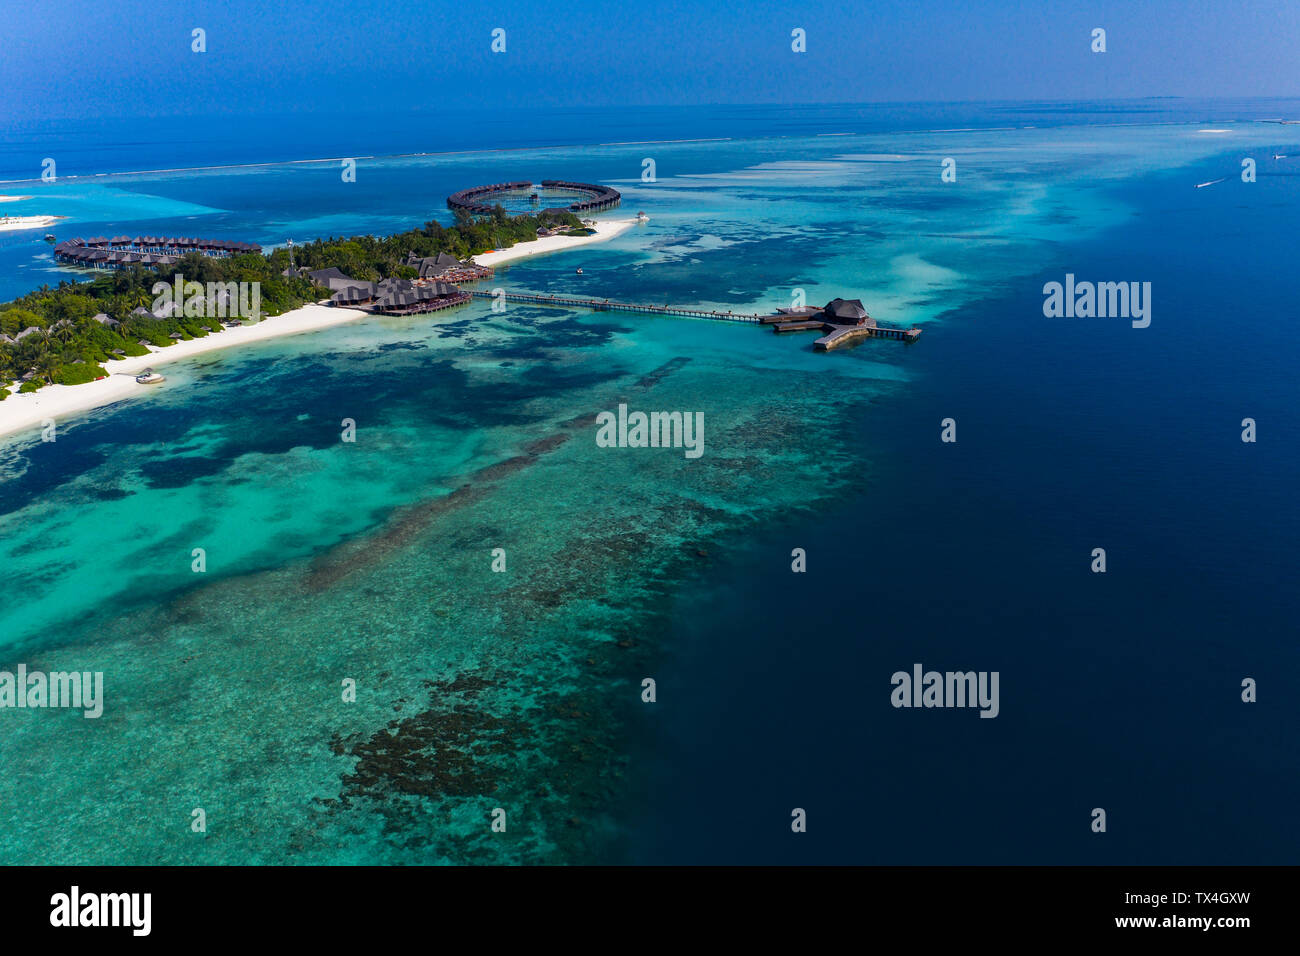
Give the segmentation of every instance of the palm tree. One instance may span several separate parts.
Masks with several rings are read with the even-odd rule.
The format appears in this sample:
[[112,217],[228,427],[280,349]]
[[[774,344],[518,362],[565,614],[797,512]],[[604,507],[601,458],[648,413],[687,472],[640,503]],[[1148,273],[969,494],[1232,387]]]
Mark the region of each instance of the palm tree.
[[43,345],[36,355],[32,368],[49,384],[54,384],[54,376],[61,363],[58,354]]

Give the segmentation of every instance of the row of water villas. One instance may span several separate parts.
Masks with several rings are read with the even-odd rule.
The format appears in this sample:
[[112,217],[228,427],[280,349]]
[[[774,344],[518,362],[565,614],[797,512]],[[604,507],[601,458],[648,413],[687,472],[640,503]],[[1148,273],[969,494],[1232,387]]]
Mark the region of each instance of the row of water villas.
[[[490,214],[494,210],[496,200],[507,194],[524,192],[533,189],[532,181],[514,181],[473,187],[453,193],[447,199],[448,208],[478,215]],[[597,211],[617,207],[621,201],[621,194],[613,188],[597,184],[555,180],[541,180],[542,189],[575,193],[581,198],[565,207],[568,211],[576,213]],[[531,198],[537,199],[535,192]]]
[[541,184],[545,189],[556,190],[564,190],[578,193],[587,197],[569,205],[568,209],[573,213],[604,210],[618,206],[621,200],[621,195],[617,190],[602,185],[553,180],[543,180]]
[[253,243],[229,240],[140,235],[135,237],[130,236],[78,238],[63,241],[54,246],[53,252],[57,260],[75,265],[92,268],[121,268],[136,264],[147,266],[174,265],[184,254],[195,253],[220,258],[247,253],[261,253],[261,247]]

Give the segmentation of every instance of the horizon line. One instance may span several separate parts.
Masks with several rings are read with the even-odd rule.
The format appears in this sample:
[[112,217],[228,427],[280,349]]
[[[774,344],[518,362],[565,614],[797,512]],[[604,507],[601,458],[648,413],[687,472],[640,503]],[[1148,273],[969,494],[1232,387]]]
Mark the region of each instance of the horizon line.
[[[1079,128],[1103,128],[1145,126],[1197,126],[1210,121],[1205,119],[1153,120],[1149,122],[1089,122],[1060,126],[1013,126],[955,127],[870,131],[839,131],[776,133],[748,136],[698,137],[589,143],[567,143],[521,146],[499,146],[452,150],[410,151],[349,156],[322,157],[132,170],[112,170],[58,175],[54,181],[154,175],[172,173],[188,173],[330,163],[348,159],[389,160],[394,159],[558,150],[582,148],[605,148],[641,145],[660,145],[797,138],[809,136],[845,136],[920,135],[939,133],[976,133],[998,131]],[[1217,123],[1234,124],[1283,123],[1282,118],[1213,119]],[[0,186],[53,185],[38,178],[0,179]]]

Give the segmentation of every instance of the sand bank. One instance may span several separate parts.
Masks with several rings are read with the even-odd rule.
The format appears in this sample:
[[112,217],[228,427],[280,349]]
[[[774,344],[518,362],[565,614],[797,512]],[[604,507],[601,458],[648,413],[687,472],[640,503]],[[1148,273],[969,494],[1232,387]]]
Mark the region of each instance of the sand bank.
[[11,217],[0,217],[0,232],[39,228],[52,225],[59,220],[65,218],[61,216],[15,216]]
[[0,436],[39,427],[48,418],[60,423],[64,418],[133,396],[168,388],[168,384],[140,385],[134,377],[146,367],[158,368],[169,362],[251,342],[320,329],[365,317],[368,312],[310,304],[281,315],[267,318],[256,324],[230,328],[199,338],[152,350],[149,355],[128,357],[104,364],[108,377],[94,382],[72,386],[48,385],[32,393],[18,394],[12,384],[6,383],[13,394],[0,402]]
[[625,219],[596,221],[595,234],[586,236],[574,236],[562,235],[546,237],[520,243],[506,249],[492,251],[474,256],[473,261],[480,265],[494,267],[513,260],[529,256],[562,251],[614,238],[637,224],[637,219]]

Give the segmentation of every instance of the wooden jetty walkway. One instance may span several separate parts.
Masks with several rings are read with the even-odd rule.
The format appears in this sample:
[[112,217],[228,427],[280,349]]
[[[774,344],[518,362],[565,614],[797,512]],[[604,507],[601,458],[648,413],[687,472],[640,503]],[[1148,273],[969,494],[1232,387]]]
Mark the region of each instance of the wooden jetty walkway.
[[[858,300],[833,300],[824,310],[809,306],[779,310],[778,314],[760,318],[761,323],[772,325],[774,334],[819,330],[824,334],[813,343],[817,351],[827,351],[867,338],[886,338],[910,343],[916,341],[922,330],[916,327],[906,328],[881,324],[867,314]],[[846,321],[835,321],[839,317]]]
[[583,308],[598,311],[634,312],[752,323],[758,323],[764,318],[762,314],[726,312],[670,305],[635,304],[604,299],[593,299],[562,296],[504,292],[497,295],[487,290],[470,290],[473,296],[490,299],[499,298],[510,301],[542,305]]
[[923,330],[916,328],[906,329],[899,327],[877,325],[873,326],[822,326],[828,333],[814,342],[814,348],[819,351],[826,351],[846,345],[863,338],[883,338],[909,342],[915,342]]
[[868,317],[856,324],[840,324],[828,322],[823,311],[813,308],[783,310],[775,314],[725,312],[664,304],[658,305],[618,302],[613,300],[524,293],[493,292],[485,290],[468,290],[471,296],[540,305],[581,308],[597,311],[632,312],[771,325],[775,334],[814,330],[825,333],[813,343],[816,350],[827,351],[867,338],[884,338],[912,343],[916,341],[922,330],[916,327],[906,328],[883,325]]
[[876,323],[854,325],[829,323],[822,319],[801,319],[799,320],[773,323],[773,332],[777,334],[816,330],[825,333],[813,343],[816,350],[826,351],[846,345],[864,338],[883,338],[909,342],[915,342],[922,330],[915,327],[908,329]]

